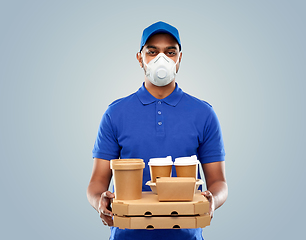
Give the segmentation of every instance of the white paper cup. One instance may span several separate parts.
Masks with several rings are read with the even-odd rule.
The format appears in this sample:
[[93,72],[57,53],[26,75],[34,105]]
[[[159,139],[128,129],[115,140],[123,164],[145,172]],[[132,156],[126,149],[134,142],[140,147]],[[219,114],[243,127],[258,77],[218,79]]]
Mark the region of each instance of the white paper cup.
[[171,156],[169,156],[165,158],[152,158],[150,159],[148,164],[150,168],[151,182],[156,182],[156,178],[161,177],[171,177],[171,174],[173,162]]
[[196,180],[197,178],[198,170],[198,166],[199,162],[197,159],[196,155],[194,155],[190,157],[184,157],[176,158],[174,164],[176,169],[177,177],[194,177]]

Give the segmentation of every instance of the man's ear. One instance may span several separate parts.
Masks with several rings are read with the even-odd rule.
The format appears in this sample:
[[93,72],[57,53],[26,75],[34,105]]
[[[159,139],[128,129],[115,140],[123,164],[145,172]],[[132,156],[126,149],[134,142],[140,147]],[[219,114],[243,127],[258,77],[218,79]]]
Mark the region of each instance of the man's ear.
[[141,68],[143,68],[143,60],[140,52],[137,52],[136,57],[139,63]]
[[182,52],[180,52],[179,61],[180,64],[182,57]]
[[182,52],[180,52],[179,55],[179,59],[178,63],[176,67],[176,73],[178,73],[178,69],[179,70],[182,57]]

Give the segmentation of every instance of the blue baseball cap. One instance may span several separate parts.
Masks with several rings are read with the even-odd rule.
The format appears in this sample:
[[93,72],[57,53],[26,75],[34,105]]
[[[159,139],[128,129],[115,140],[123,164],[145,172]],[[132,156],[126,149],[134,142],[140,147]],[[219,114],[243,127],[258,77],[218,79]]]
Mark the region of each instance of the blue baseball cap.
[[174,27],[164,22],[161,21],[157,22],[144,29],[143,32],[140,45],[140,52],[150,36],[151,36],[158,33],[167,33],[171,35],[175,38],[179,45],[179,49],[181,50],[181,44],[178,30]]

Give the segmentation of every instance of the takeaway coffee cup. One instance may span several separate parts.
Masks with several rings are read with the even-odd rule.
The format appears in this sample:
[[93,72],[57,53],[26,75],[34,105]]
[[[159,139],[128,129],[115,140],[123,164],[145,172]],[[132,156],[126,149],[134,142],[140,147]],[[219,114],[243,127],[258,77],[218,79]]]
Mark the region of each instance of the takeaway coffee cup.
[[173,162],[171,156],[167,156],[166,158],[152,158],[150,159],[148,164],[150,168],[151,182],[156,182],[156,178],[161,177],[170,177],[171,175],[172,168]]
[[199,162],[196,155],[194,155],[190,157],[184,157],[176,158],[174,163],[177,175],[177,177],[193,177],[196,179],[197,179],[198,167]]
[[146,166],[142,159],[115,159],[110,161],[110,166],[112,170],[114,179],[115,199],[122,200],[131,200],[140,199],[142,196],[142,190],[143,168]]

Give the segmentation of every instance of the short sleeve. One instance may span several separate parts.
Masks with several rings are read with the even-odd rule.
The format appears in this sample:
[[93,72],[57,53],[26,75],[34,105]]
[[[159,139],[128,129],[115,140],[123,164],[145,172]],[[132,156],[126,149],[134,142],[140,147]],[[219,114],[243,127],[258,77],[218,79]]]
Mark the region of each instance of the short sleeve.
[[99,127],[97,136],[92,153],[93,158],[98,158],[108,160],[115,159],[119,158],[120,152],[120,147],[117,140],[116,135],[114,131],[114,126],[112,126],[111,117],[107,110],[103,116]]
[[225,153],[223,139],[221,129],[218,118],[217,117],[213,109],[211,108],[210,116],[208,118],[204,127],[203,138],[201,142],[200,143],[198,150],[198,157],[201,163],[209,163],[213,162],[224,161]]

